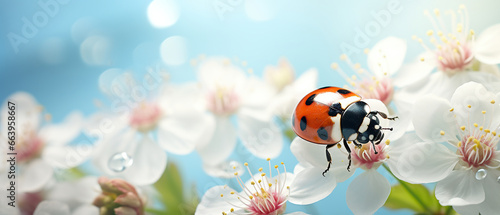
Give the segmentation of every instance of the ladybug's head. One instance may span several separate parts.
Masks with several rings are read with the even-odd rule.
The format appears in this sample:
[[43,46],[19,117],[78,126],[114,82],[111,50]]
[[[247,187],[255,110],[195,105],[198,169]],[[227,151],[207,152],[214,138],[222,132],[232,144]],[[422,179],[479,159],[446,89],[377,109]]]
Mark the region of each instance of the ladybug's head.
[[379,113],[375,112],[371,112],[366,115],[366,116],[364,120],[368,125],[365,131],[359,133],[357,137],[356,141],[362,144],[365,144],[369,142],[374,142],[372,143],[378,144],[382,141],[384,137],[384,132],[383,134],[382,130],[392,130],[392,128],[384,128],[380,125],[380,121],[377,115]]

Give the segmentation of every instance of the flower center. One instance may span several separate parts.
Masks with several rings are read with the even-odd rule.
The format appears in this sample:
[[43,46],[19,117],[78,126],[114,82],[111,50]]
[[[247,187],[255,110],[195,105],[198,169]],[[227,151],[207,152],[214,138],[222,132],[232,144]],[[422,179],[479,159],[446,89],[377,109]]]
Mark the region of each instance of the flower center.
[[[473,60],[472,50],[471,45],[474,40],[474,31],[469,29],[469,24],[468,13],[465,6],[461,5],[458,11],[460,22],[456,22],[456,13],[452,11],[449,12],[451,19],[452,26],[444,26],[445,20],[444,22],[438,9],[434,9],[434,15],[433,17],[429,11],[425,11],[425,14],[428,18],[436,31],[436,35],[433,30],[428,30],[427,35],[434,49],[430,48],[424,44],[422,39],[415,36],[411,37],[418,41],[427,51],[435,54],[435,58],[437,61],[437,66],[439,70],[448,74],[452,74],[469,68]],[[422,58],[419,60],[423,61],[426,59]],[[446,31],[446,29],[451,29],[451,31]]]
[[382,101],[385,105],[389,105],[393,98],[394,88],[391,79],[387,77],[379,78],[374,77],[371,79],[365,79],[360,81],[356,83],[357,89],[354,91],[365,99],[376,99]]
[[[263,168],[259,168],[260,176],[259,178],[255,177],[254,176],[248,167],[248,163],[244,164],[251,175],[252,179],[249,186],[245,185],[236,171],[235,175],[239,183],[243,190],[239,195],[232,191],[230,195],[238,195],[238,199],[245,205],[244,210],[254,215],[279,215],[284,214],[290,187],[285,187],[286,179],[286,169],[283,162],[282,163],[285,173],[283,178],[279,173],[278,165],[274,166],[278,173],[278,176],[273,179],[271,169],[269,172],[270,176],[269,179],[263,171]],[[230,208],[230,212],[234,212],[234,208]],[[222,214],[227,214],[226,212],[222,212]],[[271,161],[268,157],[267,161]],[[220,197],[223,197],[222,193]]]
[[159,106],[158,105],[154,103],[149,103],[143,102],[139,104],[139,106],[133,109],[132,114],[130,118],[130,126],[142,132],[145,132],[150,131],[156,128],[158,122],[162,115],[162,113]]
[[436,51],[436,55],[438,59],[438,68],[439,70],[451,73],[464,70],[472,61],[472,52],[470,47],[467,42],[460,44],[457,40],[457,43],[447,43]]
[[29,134],[27,135],[20,135],[19,140],[16,146],[17,158],[20,162],[25,162],[31,160],[39,155],[42,149],[43,149],[44,143],[34,132],[29,132]]
[[[350,77],[341,69],[337,63],[332,63],[331,68],[335,70],[351,85],[349,88],[361,96],[365,99],[376,99],[381,101],[388,106],[392,100],[394,92],[394,87],[390,78],[387,73],[387,62],[380,62],[378,65],[381,72],[383,72],[383,75],[376,76],[373,71],[365,70],[367,69],[362,68],[360,64],[351,62],[348,56],[344,54],[340,55],[340,59],[346,63],[351,69],[357,73],[357,75],[353,75]],[[365,53],[367,53],[370,51],[366,48]]]
[[207,100],[209,110],[216,114],[225,116],[233,114],[240,106],[240,99],[238,95],[234,90],[234,88],[230,87],[221,86],[217,85],[216,89],[213,91],[208,93]]
[[[492,132],[488,129],[483,129],[483,126],[479,127],[475,122],[474,127],[471,131],[466,132],[462,137],[461,141],[457,143],[457,154],[460,155],[462,161],[464,166],[476,168],[486,166],[490,166],[495,158],[495,152],[496,146],[499,140],[498,136],[496,136],[496,132]],[[465,130],[464,125],[461,129]]]
[[377,168],[382,164],[385,159],[389,158],[387,152],[389,141],[385,141],[387,142],[384,144],[375,145],[377,151],[376,155],[371,143],[364,144],[360,147],[352,147],[351,159],[354,165],[366,170],[368,169]]
[[295,77],[293,69],[287,60],[283,59],[281,59],[276,67],[272,66],[266,68],[264,73],[264,77],[266,81],[267,81],[271,84],[279,91],[280,91],[288,85],[292,83],[294,81]]
[[35,211],[38,204],[42,202],[44,198],[41,192],[36,192],[34,193],[24,193],[20,194],[19,207],[21,214],[33,214]]

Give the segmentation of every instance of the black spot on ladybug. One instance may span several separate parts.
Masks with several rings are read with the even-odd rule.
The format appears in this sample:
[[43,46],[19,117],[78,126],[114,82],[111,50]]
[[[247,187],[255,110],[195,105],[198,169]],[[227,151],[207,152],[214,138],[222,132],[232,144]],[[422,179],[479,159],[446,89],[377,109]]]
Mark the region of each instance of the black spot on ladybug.
[[306,101],[305,104],[307,105],[311,105],[314,101],[315,96],[316,98],[316,94],[314,94],[310,96],[309,97]]
[[300,121],[300,127],[303,132],[306,128],[307,126],[307,120],[305,116],[303,116]]
[[328,138],[328,134],[324,127],[322,127],[318,129],[317,132],[318,136],[323,140],[327,140]]
[[337,109],[330,107],[328,113],[329,116],[336,116],[336,115],[341,113],[342,112]]
[[339,89],[337,92],[337,93],[342,94],[347,94],[352,93],[350,91],[343,89]]
[[338,114],[342,114],[343,110],[342,111],[341,104],[339,103],[335,103],[331,105],[329,109],[328,114],[330,116],[336,116]]
[[323,89],[330,88],[330,86],[324,86],[326,87],[322,87],[317,90],[319,90]]

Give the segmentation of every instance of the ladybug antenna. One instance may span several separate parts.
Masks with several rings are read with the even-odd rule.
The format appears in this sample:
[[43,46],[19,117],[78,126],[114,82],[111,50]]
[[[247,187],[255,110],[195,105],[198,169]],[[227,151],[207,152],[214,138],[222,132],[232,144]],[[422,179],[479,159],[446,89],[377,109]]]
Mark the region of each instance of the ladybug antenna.
[[391,128],[381,128],[381,130],[386,130],[393,131],[393,130],[392,126]]

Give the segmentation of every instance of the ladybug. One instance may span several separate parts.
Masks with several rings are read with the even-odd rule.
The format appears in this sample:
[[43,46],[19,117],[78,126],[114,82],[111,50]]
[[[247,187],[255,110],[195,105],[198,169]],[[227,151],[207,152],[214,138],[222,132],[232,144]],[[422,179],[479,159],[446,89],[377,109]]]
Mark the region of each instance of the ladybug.
[[382,130],[392,130],[392,128],[382,128],[380,124],[379,116],[385,119],[394,120],[398,117],[389,118],[387,114],[375,110],[371,110],[370,106],[357,94],[343,88],[327,86],[313,91],[308,94],[297,104],[292,117],[292,129],[299,137],[307,141],[318,144],[326,145],[326,156],[328,163],[327,169],[323,172],[323,176],[329,170],[331,163],[331,156],[328,149],[334,146],[342,141],[348,153],[349,163],[347,169],[349,171],[351,164],[351,151],[347,141],[352,141],[356,147],[360,147],[364,144],[372,143],[376,154],[375,145],[380,144],[384,137]]

